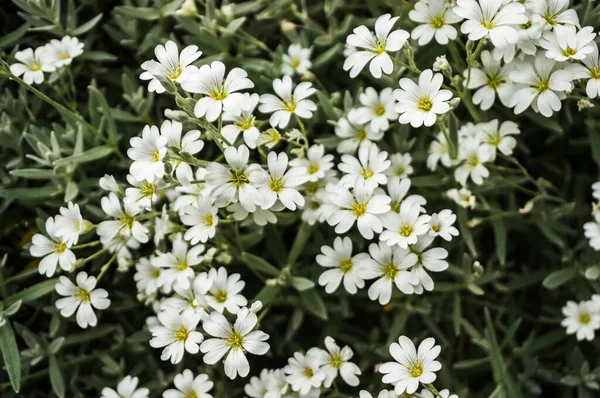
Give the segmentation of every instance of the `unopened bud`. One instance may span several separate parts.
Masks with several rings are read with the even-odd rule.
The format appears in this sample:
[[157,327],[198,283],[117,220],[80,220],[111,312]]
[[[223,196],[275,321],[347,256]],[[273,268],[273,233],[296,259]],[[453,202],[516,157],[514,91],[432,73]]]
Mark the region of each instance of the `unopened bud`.
[[181,15],[187,17],[194,17],[199,14],[195,4],[195,0],[185,0],[183,4],[181,6],[176,12],[177,15]]
[[452,76],[452,68],[445,55],[442,55],[437,57],[433,64],[433,69],[434,71],[443,73],[446,77],[451,78]]
[[581,111],[584,109],[592,108],[595,106],[589,99],[585,98],[581,99],[577,102],[578,110]]
[[251,304],[250,311],[256,314],[257,313],[261,310],[263,306],[261,301],[260,300],[256,300],[252,305]]
[[455,98],[454,98],[449,101],[450,109],[451,110],[456,109],[460,103],[461,101],[461,99],[457,97]]
[[169,108],[165,109],[164,114],[166,118],[181,122],[187,121],[188,117],[188,116],[186,112],[180,110],[176,110],[168,109]]
[[451,85],[456,88],[459,89],[461,88],[463,80],[462,76],[461,76],[457,74],[451,78]]
[[479,261],[475,261],[473,264],[472,268],[473,270],[473,274],[475,277],[479,277],[480,276],[484,273],[484,269],[480,262]]
[[294,31],[296,28],[296,24],[287,20],[283,20],[280,24],[281,28],[282,31],[287,32]]

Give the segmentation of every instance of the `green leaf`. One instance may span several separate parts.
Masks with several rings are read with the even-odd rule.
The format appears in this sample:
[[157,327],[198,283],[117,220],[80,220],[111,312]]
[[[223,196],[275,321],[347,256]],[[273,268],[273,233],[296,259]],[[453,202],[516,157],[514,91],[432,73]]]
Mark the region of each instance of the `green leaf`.
[[449,154],[451,159],[456,159],[458,155],[458,121],[456,117],[452,111],[450,114],[448,120],[449,140],[448,144]]
[[331,120],[335,120],[339,119],[334,109],[328,96],[320,91],[317,91],[316,94],[320,104],[320,108],[323,112],[326,117]]
[[484,332],[488,345],[488,352],[491,363],[493,377],[495,382],[498,384],[502,384],[506,389],[507,397],[520,397],[512,378],[508,373],[504,361],[497,339],[495,332],[495,327],[490,315],[489,311],[486,306],[484,312],[485,322],[486,324]]
[[277,276],[280,274],[281,270],[259,257],[249,253],[245,252],[241,256],[242,261],[243,261],[251,268],[257,271],[273,276]]
[[118,6],[113,10],[118,14],[127,17],[149,21],[156,20],[160,18],[160,13],[158,9],[146,7],[120,6]]
[[236,19],[235,19],[229,23],[225,30],[226,35],[227,34],[234,34],[244,23],[246,21],[246,17],[241,17]]
[[291,286],[295,288],[296,290],[300,291],[304,291],[312,288],[315,286],[314,282],[309,279],[302,277],[291,277],[290,282]]
[[573,267],[569,267],[564,269],[558,270],[551,273],[544,279],[542,283],[544,287],[551,290],[555,289],[574,278],[578,272],[577,268]]
[[504,265],[506,262],[506,246],[507,232],[506,225],[503,219],[499,218],[492,218],[491,220],[495,238],[496,253],[501,265]]
[[20,389],[21,379],[21,372],[19,350],[15,339],[14,332],[10,323],[11,322],[6,322],[0,329],[0,349],[2,352],[2,357],[14,391],[18,393]]
[[322,67],[326,66],[330,64],[335,60],[338,59],[339,55],[343,53],[343,49],[344,47],[341,43],[337,43],[337,44],[333,46],[323,53],[316,57],[313,63],[313,69],[317,70]]
[[102,18],[103,14],[101,13],[95,17],[76,28],[71,31],[71,35],[74,36],[78,36],[83,34],[87,32],[93,28]]
[[16,43],[26,34],[28,30],[31,25],[28,21],[12,32],[4,35],[0,37],[0,49],[11,47]]
[[55,160],[53,164],[59,166],[63,165],[84,163],[93,161],[104,158],[113,152],[113,148],[106,146],[98,146],[78,154]]
[[55,176],[52,170],[44,169],[29,168],[23,169],[12,170],[8,173],[14,176],[22,178],[31,179],[44,180],[51,179]]
[[18,188],[0,189],[0,197],[3,197],[7,199],[41,199],[50,197],[58,193],[57,188],[54,184],[42,187],[36,188]]
[[294,264],[298,257],[302,252],[312,232],[312,226],[305,222],[303,222],[298,231],[292,247],[288,255],[287,262],[288,265]]
[[468,224],[468,214],[465,209],[461,207],[457,207],[456,213],[457,213],[459,231],[462,238],[467,245],[472,257],[477,258],[477,252],[473,238],[470,226]]
[[100,106],[107,125],[108,141],[116,147],[118,141],[119,135],[118,135],[115,122],[110,111],[110,108],[104,96],[100,90],[93,86],[88,86],[90,97],[95,97],[97,102]]
[[65,387],[63,375],[59,364],[55,356],[51,355],[49,358],[49,371],[50,379],[53,391],[59,398],[64,398],[65,394]]
[[310,313],[314,315],[323,320],[325,320],[328,318],[327,309],[324,302],[315,288],[307,290],[300,292],[301,297],[301,301],[305,309]]
[[264,307],[265,306],[269,304],[270,304],[272,300],[276,297],[280,290],[281,289],[277,286],[265,285],[261,290],[255,297],[253,301],[261,301]]
[[81,60],[87,60],[101,62],[105,61],[108,62],[116,61],[118,58],[117,56],[101,51],[88,51],[83,53],[80,57]]
[[25,303],[33,302],[46,295],[54,291],[58,278],[53,278],[38,283],[34,285],[24,289],[8,297],[4,302],[5,306],[8,306],[20,300],[21,300]]

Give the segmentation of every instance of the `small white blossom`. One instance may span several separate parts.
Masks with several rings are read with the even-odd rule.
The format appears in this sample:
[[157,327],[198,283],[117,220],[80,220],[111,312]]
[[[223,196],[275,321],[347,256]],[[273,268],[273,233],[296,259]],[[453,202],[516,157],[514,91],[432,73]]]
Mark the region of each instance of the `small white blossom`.
[[153,337],[150,341],[150,345],[154,348],[160,348],[164,347],[161,356],[161,360],[165,361],[169,360],[174,364],[181,362],[185,353],[196,354],[201,350],[199,345],[203,340],[202,334],[196,330],[198,324],[200,320],[200,316],[196,313],[192,311],[187,311],[180,314],[174,311],[161,311],[157,314],[158,318],[159,324],[150,328]]
[[18,77],[22,75],[24,81],[28,84],[41,84],[44,80],[44,72],[49,73],[53,72],[56,69],[54,60],[49,56],[47,47],[39,47],[34,50],[30,48],[19,51],[15,54],[15,58],[18,62],[11,65],[10,68],[11,73]]
[[291,116],[295,115],[300,118],[311,119],[313,112],[317,110],[316,104],[307,98],[313,95],[316,91],[311,82],[302,82],[294,87],[291,77],[286,75],[281,79],[275,79],[273,82],[273,88],[277,96],[270,94],[264,94],[260,96],[260,102],[259,111],[263,113],[272,113],[269,120],[270,124],[274,127],[285,128],[288,124]]
[[336,237],[333,243],[333,247],[325,245],[321,247],[322,254],[317,255],[316,262],[323,267],[329,268],[321,274],[318,281],[319,285],[324,286],[326,292],[330,294],[334,292],[342,282],[346,291],[351,294],[355,294],[359,288],[364,288],[364,283],[360,263],[369,258],[366,253],[360,253],[352,256],[352,241],[347,237],[342,238]]
[[79,272],[76,277],[76,281],[77,285],[73,284],[67,277],[61,275],[55,286],[56,292],[60,295],[65,297],[57,300],[55,304],[63,317],[69,317],[77,311],[76,318],[78,325],[82,328],[93,327],[97,325],[97,318],[94,312],[94,308],[102,310],[108,308],[110,304],[107,291],[103,289],[96,289],[96,278],[93,276],[88,276],[86,272]]
[[65,271],[71,271],[76,261],[76,257],[70,248],[73,245],[59,237],[57,232],[59,227],[56,223],[54,218],[50,217],[46,220],[45,227],[48,237],[42,234],[35,234],[32,238],[32,244],[30,248],[31,255],[35,257],[43,257],[38,266],[39,273],[49,277],[53,276],[58,264]]
[[148,388],[138,388],[139,379],[136,377],[126,376],[119,382],[116,388],[116,391],[111,388],[107,387],[103,388],[101,398],[148,398],[150,392]]
[[154,50],[155,55],[158,62],[154,60],[145,61],[140,67],[145,71],[139,76],[143,80],[149,80],[148,89],[151,92],[164,93],[166,90],[160,81],[171,81],[179,83],[185,80],[192,71],[196,71],[198,68],[191,64],[199,58],[202,54],[196,45],[187,46],[179,53],[177,44],[169,39],[164,45],[157,45]]

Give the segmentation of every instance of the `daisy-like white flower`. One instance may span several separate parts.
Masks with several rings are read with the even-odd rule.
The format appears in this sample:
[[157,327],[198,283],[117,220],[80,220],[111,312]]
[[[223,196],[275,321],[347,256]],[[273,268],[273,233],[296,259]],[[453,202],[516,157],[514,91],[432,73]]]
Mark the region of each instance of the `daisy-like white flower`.
[[192,354],[198,353],[200,349],[199,345],[203,340],[203,336],[200,332],[196,331],[197,326],[200,320],[200,316],[195,312],[191,311],[186,311],[180,314],[175,311],[159,311],[157,315],[159,324],[154,326],[150,330],[153,336],[149,344],[154,348],[164,348],[161,354],[161,360],[165,361],[169,360],[174,364],[181,362],[185,352]]
[[264,182],[261,184],[260,193],[263,199],[262,208],[267,209],[271,208],[278,199],[288,209],[294,211],[298,206],[302,207],[305,203],[304,197],[298,192],[297,187],[305,183],[308,179],[307,170],[303,167],[293,167],[286,171],[288,164],[288,158],[285,152],[280,153],[270,152],[267,159],[268,169],[268,173],[265,173]]
[[38,269],[41,274],[51,277],[55,273],[58,263],[65,272],[71,270],[76,261],[76,256],[69,248],[73,245],[57,235],[59,226],[56,223],[54,218],[50,217],[46,220],[45,227],[48,237],[42,234],[35,234],[32,238],[32,244],[30,248],[30,254],[35,257],[43,257],[39,264]]
[[141,243],[148,242],[148,229],[134,218],[140,212],[140,208],[136,205],[124,203],[123,209],[117,196],[114,192],[110,192],[109,196],[101,198],[101,206],[103,211],[109,216],[115,219],[101,222],[97,228],[97,232],[103,244],[108,244],[115,236],[120,235],[128,238],[132,237]]
[[495,160],[497,150],[507,156],[511,156],[516,145],[516,139],[512,136],[520,134],[520,130],[517,124],[511,121],[506,121],[499,125],[499,121],[496,119],[486,123],[480,124],[481,128],[478,134],[481,145],[487,148],[491,155],[490,161]]
[[130,140],[130,147],[127,152],[128,155],[133,161],[130,167],[130,172],[135,179],[139,181],[146,180],[151,183],[157,178],[163,178],[165,171],[163,159],[167,152],[167,137],[160,135],[159,127],[146,125],[142,132],[142,137],[132,137]]
[[517,43],[519,39],[519,35],[517,29],[513,26],[527,23],[528,19],[525,8],[521,3],[514,1],[506,3],[495,0],[457,0],[456,7],[453,8],[453,12],[459,16],[467,20],[461,24],[461,32],[468,35],[469,40],[476,41],[488,36],[495,47],[503,48],[511,44]]
[[437,164],[441,162],[442,166],[449,168],[452,164],[452,160],[449,154],[449,146],[444,134],[440,131],[436,136],[435,140],[432,141],[428,149],[427,166],[430,170],[435,171]]
[[[394,393],[387,390],[381,390],[377,396],[377,398],[396,398],[394,397]],[[359,392],[359,398],[371,398],[375,397],[365,390],[363,390]]]
[[259,330],[253,330],[256,326],[258,319],[255,313],[244,307],[237,312],[237,318],[235,324],[231,325],[221,313],[215,311],[203,323],[203,328],[206,333],[214,337],[204,341],[201,346],[201,351],[205,354],[203,359],[206,364],[214,364],[227,354],[224,364],[225,373],[230,379],[234,379],[238,376],[247,377],[250,367],[245,352],[257,355],[264,355],[270,348],[269,344],[265,342],[270,337],[265,333]]
[[303,167],[307,170],[308,176],[308,181],[314,182],[325,177],[326,176],[326,172],[332,168],[334,164],[333,162],[334,156],[330,154],[325,154],[325,147],[321,144],[315,144],[308,149],[305,157],[301,158],[299,157],[291,160],[290,165],[294,167]]
[[61,315],[67,318],[71,316],[77,311],[76,318],[78,325],[82,328],[93,327],[97,325],[97,318],[94,312],[94,308],[101,310],[108,308],[110,304],[107,291],[103,289],[95,289],[96,285],[96,278],[93,276],[88,276],[86,272],[79,272],[76,277],[76,281],[77,285],[73,284],[67,277],[61,275],[55,286],[56,292],[60,295],[65,297],[57,300],[55,304]]
[[195,274],[192,267],[199,264],[202,260],[201,254],[205,249],[204,245],[198,245],[188,248],[188,244],[183,238],[182,234],[178,233],[173,240],[172,251],[167,253],[160,253],[155,259],[155,265],[164,269],[161,275],[161,282],[169,292],[174,284],[179,286],[184,289],[188,289]]
[[252,164],[248,165],[249,155],[249,149],[244,145],[240,145],[238,148],[232,147],[225,148],[224,155],[229,167],[216,162],[209,163],[206,168],[207,173],[205,179],[208,184],[214,187],[211,192],[211,198],[219,208],[239,201],[244,208],[251,212],[261,205],[263,200],[257,188],[258,183],[262,175],[263,171],[258,164]]
[[313,113],[317,108],[316,104],[307,98],[313,95],[316,91],[311,82],[303,82],[294,87],[291,77],[286,75],[281,79],[275,79],[273,82],[273,88],[277,96],[270,94],[264,94],[260,96],[260,102],[259,111],[263,113],[272,113],[269,120],[270,124],[274,127],[285,128],[288,124],[291,116],[294,115],[304,119],[310,119]]
[[596,98],[600,92],[600,59],[597,44],[593,41],[588,44],[592,47],[593,51],[586,55],[581,61],[584,65],[576,64],[572,64],[567,67],[567,70],[571,72],[574,79],[588,79],[586,86],[586,93],[589,98]]
[[600,313],[596,304],[591,301],[583,301],[579,303],[572,301],[568,301],[561,311],[565,317],[561,323],[562,326],[566,328],[566,334],[576,334],[577,341],[586,340],[590,341],[594,339],[596,330],[600,328]]
[[207,393],[212,389],[214,384],[205,373],[194,377],[193,371],[187,369],[182,372],[174,377],[174,384],[176,388],[167,390],[163,393],[163,398],[212,398],[212,394]]
[[368,295],[371,300],[378,300],[381,305],[389,304],[392,294],[392,285],[395,284],[398,289],[405,294],[410,294],[414,293],[414,286],[418,284],[418,278],[407,270],[417,262],[417,256],[407,250],[396,246],[391,247],[383,242],[378,243],[380,244],[372,243],[369,247],[369,251],[370,257],[365,260],[362,264],[362,276],[366,279],[378,279],[369,287]]
[[291,76],[295,74],[304,75],[311,68],[312,64],[310,60],[311,50],[310,48],[304,48],[298,44],[291,44],[288,48],[288,52],[282,56],[282,70],[283,74]]
[[556,25],[553,30],[545,32],[539,43],[541,47],[546,50],[545,54],[547,58],[553,59],[559,62],[563,62],[570,59],[579,60],[583,60],[586,56],[594,51],[594,47],[591,45],[596,34],[590,26],[585,27],[577,31],[576,27],[572,25],[566,25],[564,26]]
[[359,263],[369,258],[366,253],[360,253],[352,256],[352,242],[350,238],[346,237],[336,237],[333,243],[333,247],[325,245],[321,247],[322,254],[316,255],[316,262],[323,267],[329,268],[321,274],[318,281],[319,285],[324,286],[326,292],[330,294],[336,291],[342,281],[345,288],[351,294],[355,294],[358,288],[364,288],[364,281]]
[[600,251],[600,213],[596,211],[593,215],[594,217],[594,221],[591,221],[584,224],[584,231],[585,237],[589,239],[590,246],[596,251]]
[[170,81],[180,83],[185,80],[191,71],[196,71],[197,67],[191,64],[199,58],[202,54],[196,45],[187,46],[179,53],[177,44],[169,39],[164,45],[157,45],[154,51],[157,61],[153,60],[149,60],[142,63],[141,68],[145,71],[139,76],[143,80],[149,80],[148,89],[151,92],[164,93],[166,90],[160,81]]
[[462,18],[456,15],[446,4],[445,0],[421,0],[415,4],[414,9],[409,12],[409,18],[414,21],[420,24],[412,30],[411,35],[413,39],[418,40],[418,44],[421,46],[428,44],[434,37],[437,43],[444,45],[448,44],[449,40],[454,40],[457,36],[457,30],[451,25],[462,20]]
[[212,280],[208,277],[208,273],[204,272],[197,275],[193,280],[188,288],[184,289],[179,285],[175,285],[174,288],[176,295],[166,298],[161,301],[160,309],[162,310],[173,309],[179,312],[192,311],[198,314],[203,321],[208,316],[206,312],[209,308],[207,297],[207,293],[212,285]]
[[576,27],[580,27],[578,16],[575,10],[571,8],[569,0],[526,0],[526,6],[532,13],[532,20],[533,24],[541,26],[546,30],[552,29],[557,26],[572,25]]
[[460,398],[455,394],[451,394],[449,390],[447,389],[440,390],[436,396],[429,390],[424,388],[420,391],[419,395],[423,398]]
[[460,153],[464,163],[457,167],[454,174],[456,180],[462,185],[466,185],[467,180],[470,176],[472,181],[479,186],[483,183],[483,179],[489,177],[489,170],[485,167],[484,163],[491,161],[493,152],[490,147],[481,145],[479,140],[475,139],[470,139],[461,143]]
[[148,258],[142,257],[138,261],[135,267],[137,272],[133,275],[136,282],[136,286],[139,292],[143,292],[147,295],[151,295],[157,292],[162,285],[164,279],[160,278],[163,268],[156,266],[152,260]]
[[363,106],[350,110],[349,115],[359,123],[364,124],[368,123],[374,131],[387,131],[389,128],[389,120],[397,119],[398,115],[394,109],[395,101],[392,88],[385,88],[378,94],[374,88],[368,87],[365,92],[360,94],[359,99]]
[[360,368],[349,360],[353,357],[353,352],[351,348],[347,346],[341,347],[337,345],[333,338],[327,336],[325,340],[326,351],[315,347],[308,351],[307,355],[313,355],[319,359],[321,364],[319,371],[325,374],[323,386],[327,388],[331,387],[334,380],[339,374],[346,383],[351,386],[357,386],[359,383],[359,379],[357,376],[361,374]]
[[401,87],[394,92],[397,103],[395,109],[400,115],[399,122],[403,124],[410,124],[415,128],[423,125],[428,126],[435,124],[438,115],[444,114],[450,110],[450,106],[448,103],[452,96],[451,90],[441,89],[443,81],[443,75],[439,73],[433,74],[432,70],[428,69],[421,73],[418,80],[418,84],[412,80],[407,78],[402,78],[399,83]]
[[427,232],[429,228],[428,223],[431,217],[420,213],[420,203],[406,200],[401,203],[399,213],[390,212],[382,221],[385,231],[380,235],[380,239],[385,242],[390,246],[397,245],[406,250],[409,245],[417,242],[417,238]]
[[229,211],[234,219],[238,221],[242,221],[247,220],[250,215],[254,223],[260,226],[266,225],[269,223],[274,224],[277,222],[277,218],[271,210],[275,211],[277,207],[278,211],[280,211],[286,207],[277,202],[276,202],[274,206],[270,209],[263,209],[258,206],[254,212],[250,213],[238,203],[233,204],[227,207],[227,211]]
[[228,104],[223,113],[223,121],[228,121],[234,123],[223,126],[221,133],[226,140],[233,146],[239,134],[242,133],[245,144],[252,149],[256,148],[258,138],[260,133],[258,129],[255,125],[255,118],[253,113],[259,101],[259,94],[254,94],[244,93],[242,98],[237,102]]
[[362,25],[354,29],[352,34],[347,37],[346,44],[357,48],[357,50],[349,54],[344,62],[343,69],[350,72],[350,77],[353,78],[357,76],[365,66],[369,62],[369,71],[376,78],[380,78],[382,73],[391,74],[393,70],[393,63],[391,58],[387,52],[394,52],[399,50],[403,47],[410,35],[406,31],[399,29],[392,32],[393,27],[399,17],[393,17],[389,14],[384,14],[378,18],[375,24],[375,32],[370,31],[366,26]]
[[149,394],[149,388],[138,388],[139,379],[128,375],[121,380],[118,384],[115,391],[114,389],[107,387],[103,388],[101,398],[148,398]]
[[[452,200],[457,204],[464,208],[474,208],[476,199],[472,192],[465,187],[462,187],[460,190],[455,188],[451,189],[446,192],[446,196]],[[600,239],[599,241],[599,249],[600,247]]]
[[356,113],[349,113],[346,118],[341,118],[337,123],[335,129],[335,135],[343,140],[338,144],[336,149],[338,153],[347,154],[355,153],[357,149],[364,146],[368,146],[374,142],[383,139],[384,131],[375,130],[370,123],[359,123],[357,119]]
[[53,61],[56,68],[70,65],[73,59],[83,53],[84,44],[79,41],[76,37],[65,36],[60,41],[56,39],[51,40],[45,47],[49,59]]
[[384,214],[390,210],[389,204],[391,200],[387,195],[381,194],[374,194],[374,188],[367,185],[358,184],[354,187],[352,193],[345,187],[340,185],[328,184],[327,189],[328,197],[330,202],[339,208],[326,219],[330,226],[336,226],[335,231],[338,234],[342,234],[349,230],[356,222],[360,233],[366,239],[373,239],[374,233],[381,233],[382,229],[382,224],[377,215]]
[[509,79],[509,73],[513,68],[512,64],[501,65],[501,61],[495,59],[489,51],[485,50],[480,55],[482,66],[481,68],[471,68],[470,80],[468,70],[463,71],[467,89],[477,89],[473,95],[473,103],[480,106],[481,110],[487,110],[491,108],[495,101],[497,95],[503,105],[508,106],[512,96],[516,90],[515,86]]
[[515,114],[520,114],[530,106],[536,111],[547,117],[551,116],[553,112],[561,110],[561,100],[566,97],[565,91],[569,90],[573,84],[571,82],[572,78],[571,73],[565,70],[557,70],[555,61],[546,58],[543,54],[538,54],[533,62],[521,62],[509,75],[511,80],[525,86],[516,91],[509,102],[509,107],[514,107]]
[[247,299],[240,293],[245,286],[245,282],[241,280],[240,274],[236,273],[228,275],[226,268],[220,267],[219,269],[211,268],[208,273],[209,277],[212,281],[212,285],[209,291],[207,298],[209,305],[217,311],[221,313],[225,310],[232,314],[236,314],[241,308],[247,305]]
[[23,75],[23,80],[28,84],[41,84],[44,80],[44,72],[49,73],[53,72],[56,69],[54,60],[50,58],[46,47],[39,47],[34,50],[30,48],[20,51],[15,54],[15,58],[18,62],[11,65],[10,68],[11,73],[18,77]]
[[215,61],[208,65],[203,65],[197,70],[191,71],[181,83],[181,87],[188,92],[202,94],[205,96],[198,100],[194,108],[194,114],[198,117],[204,117],[211,122],[216,120],[221,114],[224,106],[228,107],[243,99],[243,95],[237,91],[254,87],[254,83],[247,78],[247,74],[242,68],[233,68],[225,78],[225,65],[219,61]]
[[184,238],[194,245],[200,242],[204,243],[209,239],[214,237],[216,232],[216,227],[219,221],[217,208],[213,206],[209,199],[201,196],[197,198],[196,202],[183,208],[183,213],[180,217],[183,224],[190,227],[185,233]]
[[382,364],[379,368],[380,373],[384,374],[382,381],[385,383],[393,384],[395,393],[399,395],[404,393],[413,394],[418,388],[420,383],[429,384],[436,380],[435,372],[441,370],[441,363],[435,360],[438,356],[441,350],[440,346],[435,344],[435,339],[430,337],[423,340],[417,350],[411,340],[405,336],[400,336],[397,343],[395,342],[390,345],[389,352],[396,362],[389,362]]
[[429,234],[432,236],[439,236],[447,241],[451,241],[453,236],[458,236],[459,232],[453,225],[456,220],[456,215],[452,213],[452,211],[448,209],[444,209],[438,213],[433,213],[429,222],[429,228],[430,226]]
[[301,395],[307,394],[314,388],[319,388],[322,384],[326,376],[324,372],[319,372],[320,362],[319,358],[309,355],[304,355],[298,352],[295,352],[293,357],[289,358],[288,363],[283,369],[286,375],[286,379],[293,391],[297,391]]
[[406,178],[413,174],[414,170],[411,164],[412,162],[412,157],[409,152],[404,154],[400,153],[394,153],[390,157],[391,164],[386,173],[390,176],[395,176],[401,178]]
[[[423,207],[426,203],[426,199],[420,195],[412,195],[406,196],[411,186],[411,182],[409,178],[391,177],[388,182],[387,187],[388,192],[391,199],[390,206],[390,211],[399,214],[401,206],[404,202],[416,204],[419,206],[419,212],[425,212],[425,208]],[[387,215],[383,215],[384,218]]]
[[[162,124],[160,130],[162,136],[167,138],[166,146],[177,154],[195,155],[203,149],[205,143],[200,139],[201,133],[198,129],[189,131],[182,137],[182,129],[183,125],[179,122],[175,121],[165,120]],[[175,175],[178,181],[184,185],[188,185],[193,178],[193,173],[190,165],[185,162],[177,160],[172,160],[171,163],[175,169]]]
[[339,180],[341,185],[349,188],[357,185],[363,185],[371,189],[375,189],[379,185],[387,184],[387,178],[386,173],[390,166],[391,161],[387,159],[388,153],[384,151],[380,151],[376,145],[362,146],[358,152],[358,159],[352,155],[343,155],[341,158],[342,162],[338,166],[339,170],[346,174]]
[[435,286],[433,280],[427,271],[434,272],[441,272],[447,269],[449,265],[445,259],[447,258],[448,254],[447,250],[442,248],[429,248],[434,239],[434,235],[426,234],[419,237],[416,243],[409,246],[411,252],[417,255],[418,259],[417,263],[411,268],[411,272],[417,276],[419,280],[419,284],[415,288],[415,294],[422,294],[424,289],[431,292]]
[[158,194],[159,184],[163,180],[156,180],[157,183],[146,181],[148,180],[138,180],[129,173],[126,177],[131,187],[126,188],[125,192],[125,196],[123,199],[123,203],[149,210],[152,206],[152,204],[158,200]]
[[[264,398],[269,391],[269,387],[273,380],[273,370],[267,369],[263,369],[260,373],[259,377],[253,375],[245,386],[244,389],[245,394],[252,398]],[[280,394],[275,396],[278,398],[282,395]],[[287,385],[287,382],[284,381],[284,384]]]

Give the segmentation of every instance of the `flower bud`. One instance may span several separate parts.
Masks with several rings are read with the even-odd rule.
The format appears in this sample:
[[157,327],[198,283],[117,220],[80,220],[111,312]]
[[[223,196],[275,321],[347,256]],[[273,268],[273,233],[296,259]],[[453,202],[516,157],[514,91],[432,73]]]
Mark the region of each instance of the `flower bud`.
[[445,55],[442,55],[437,57],[433,64],[433,69],[434,71],[443,73],[446,77],[451,78],[452,76],[452,68],[447,59]]

